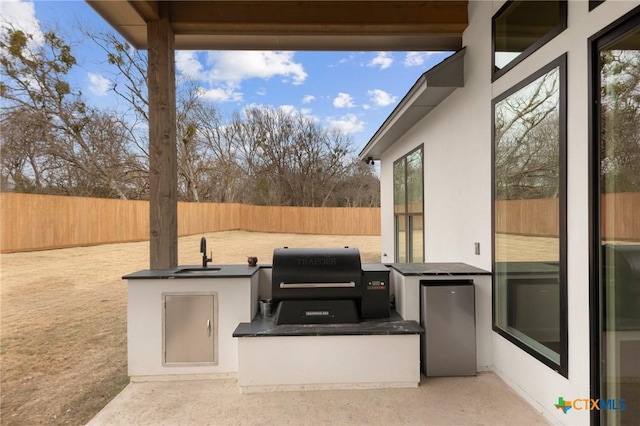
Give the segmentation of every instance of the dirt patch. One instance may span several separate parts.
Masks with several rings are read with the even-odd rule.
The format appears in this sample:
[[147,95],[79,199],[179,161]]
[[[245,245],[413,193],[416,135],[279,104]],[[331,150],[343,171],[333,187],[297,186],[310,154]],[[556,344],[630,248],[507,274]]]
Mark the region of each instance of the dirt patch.
[[[84,424],[91,418],[128,383],[126,353],[126,283],[121,276],[148,267],[148,242],[140,242],[0,255],[0,344],[1,390],[0,423],[4,425],[43,424]],[[253,233],[241,230],[206,234],[208,251],[213,252],[213,264],[246,263],[247,256],[256,256],[263,265],[271,263],[273,249],[277,247],[358,247],[364,263],[380,261],[380,236],[338,236]],[[179,238],[179,265],[200,264],[199,242],[201,235]]]

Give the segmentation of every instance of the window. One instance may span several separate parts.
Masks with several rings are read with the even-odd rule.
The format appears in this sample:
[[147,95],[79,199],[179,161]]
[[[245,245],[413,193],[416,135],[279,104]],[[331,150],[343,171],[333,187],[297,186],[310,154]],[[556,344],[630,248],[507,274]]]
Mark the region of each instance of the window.
[[493,101],[493,257],[494,330],[544,363],[566,376],[567,372],[566,231],[566,55],[558,59]]
[[532,1],[520,0],[507,2],[496,14],[492,20],[492,36],[493,41],[492,50],[492,78],[495,80],[565,29],[567,25],[567,0],[545,1]]
[[612,425],[637,424],[640,413],[640,371],[638,367],[640,352],[640,224],[638,213],[640,203],[640,7],[591,39],[592,82],[591,89],[592,108],[591,167],[592,243],[591,254],[592,276],[591,280],[592,356],[592,398],[613,403],[613,408],[592,413],[593,424]]
[[395,162],[393,168],[395,245],[395,262],[402,263],[413,263],[424,262],[424,240],[423,231],[424,227],[423,184],[423,150],[421,146]]

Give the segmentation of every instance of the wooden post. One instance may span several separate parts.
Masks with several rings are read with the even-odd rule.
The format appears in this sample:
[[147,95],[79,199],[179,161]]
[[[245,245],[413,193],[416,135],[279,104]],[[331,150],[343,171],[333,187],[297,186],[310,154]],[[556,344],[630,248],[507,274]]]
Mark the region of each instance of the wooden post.
[[177,162],[176,139],[175,54],[175,39],[169,18],[168,2],[159,2],[159,19],[148,21],[148,70],[149,128],[150,230],[150,269],[165,269],[177,266]]

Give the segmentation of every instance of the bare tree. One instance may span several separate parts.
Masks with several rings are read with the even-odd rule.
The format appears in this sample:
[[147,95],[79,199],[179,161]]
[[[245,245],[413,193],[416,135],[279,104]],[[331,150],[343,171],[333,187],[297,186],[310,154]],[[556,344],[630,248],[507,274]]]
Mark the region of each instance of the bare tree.
[[502,100],[496,105],[495,134],[496,195],[498,199],[554,198],[558,196],[559,186],[559,118],[558,114],[559,84],[558,71],[554,70],[546,74],[528,86]]
[[[85,32],[105,54],[105,65],[111,67],[110,88],[129,107],[124,111],[117,112],[88,106],[80,91],[71,86],[67,76],[77,62],[68,44],[53,32],[46,32],[41,43],[35,43],[31,35],[10,28],[0,38],[0,67],[6,77],[0,84],[0,96],[6,101],[1,109],[2,188],[11,190],[122,198],[143,198],[148,196],[148,105],[146,79],[147,59],[145,53],[133,49],[116,35]],[[190,201],[239,202],[272,205],[323,206],[336,205],[378,205],[377,178],[361,163],[354,163],[350,138],[343,133],[322,128],[316,121],[299,113],[291,114],[275,108],[252,108],[233,114],[230,120],[224,121],[216,107],[201,96],[201,91],[194,82],[179,81],[177,95],[178,199]]]
[[602,127],[602,135],[604,142],[601,149],[601,172],[607,183],[601,188],[605,192],[640,192],[640,56],[637,51],[621,50],[609,50],[602,53],[600,60],[600,71],[602,83],[602,89],[600,110]]
[[33,192],[46,192],[47,182],[47,170],[50,165],[48,161],[47,128],[47,124],[42,115],[27,108],[18,108],[3,113],[1,118],[0,149],[1,153],[0,158],[4,183],[2,189],[28,193]]
[[112,32],[105,32],[97,33],[82,27],[81,32],[89,39],[95,43],[96,47],[103,51],[104,55],[105,72],[109,81],[110,90],[118,96],[130,110],[127,116],[129,136],[139,151],[142,159],[148,162],[148,109],[147,74],[147,55],[145,50],[139,50],[132,47],[119,36]]
[[351,151],[351,140],[340,132],[331,132],[320,127],[314,120],[301,114],[289,114],[279,109],[262,107],[246,109],[244,117],[236,116],[241,122],[232,126],[236,130],[238,149],[243,153],[242,157],[251,173],[251,181],[249,187],[254,195],[254,202],[262,204],[309,206],[323,206],[327,205],[336,187],[346,175],[349,167],[349,155]]
[[[33,43],[33,37],[19,30],[9,29],[0,38],[0,66],[7,77],[0,87],[0,94],[7,101],[2,111],[5,124],[10,120],[8,138],[3,137],[3,150],[14,153],[22,152],[25,160],[21,171],[7,169],[6,174],[14,174],[14,185],[16,177],[28,175],[36,187],[42,187],[45,176],[50,192],[61,192],[71,194],[127,198],[125,170],[128,166],[140,169],[128,152],[126,126],[112,114],[87,107],[80,91],[74,91],[67,79],[68,73],[76,63],[70,47],[53,32],[46,32],[42,44]],[[29,137],[19,142],[12,136],[14,131],[28,131]]]
[[347,175],[339,184],[331,200],[329,205],[335,206],[352,207],[376,207],[380,205],[380,182],[371,165],[357,159],[353,159],[350,163]]

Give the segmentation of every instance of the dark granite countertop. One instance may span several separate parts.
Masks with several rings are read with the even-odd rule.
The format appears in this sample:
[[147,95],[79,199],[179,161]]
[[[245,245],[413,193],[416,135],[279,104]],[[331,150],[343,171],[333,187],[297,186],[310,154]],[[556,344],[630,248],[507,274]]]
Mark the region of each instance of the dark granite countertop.
[[240,323],[234,332],[232,337],[263,337],[286,336],[321,336],[344,335],[394,335],[421,334],[425,330],[415,321],[405,321],[397,312],[392,311],[390,317],[385,319],[365,320],[358,323],[348,324],[329,324],[275,325],[273,317],[263,318],[259,315],[255,317],[251,323]]
[[381,263],[362,263],[361,267],[363,271],[368,272],[385,272],[390,270],[389,266],[386,265]]
[[472,275],[491,275],[491,272],[463,263],[395,263],[387,265],[405,276],[449,276]]
[[121,278],[126,279],[169,279],[216,278],[234,278],[251,277],[260,269],[260,265],[251,267],[246,265],[211,265],[205,269],[197,265],[187,265],[170,269],[158,270],[143,270],[126,275]]
[[[143,270],[128,274],[122,277],[124,279],[165,279],[188,278],[221,278],[250,277],[260,269],[265,268],[269,269],[273,266],[269,264],[252,267],[237,264],[235,265],[210,265],[206,270],[199,265],[185,265],[170,269],[156,270]],[[370,271],[383,271],[388,270],[388,267],[380,263],[375,263],[371,264],[362,264],[363,270]]]
[[[170,269],[158,270],[142,270],[123,276],[123,279],[165,279],[188,278],[227,278],[250,277],[261,268],[271,268],[271,265],[260,265],[253,267],[245,265],[212,265],[205,269],[197,265],[187,265]],[[391,264],[371,263],[372,264],[362,264],[363,271],[379,271],[391,268],[406,276],[449,276],[472,275],[490,275],[491,273],[482,269],[462,263],[395,263]]]

